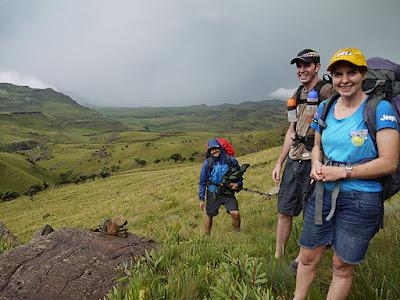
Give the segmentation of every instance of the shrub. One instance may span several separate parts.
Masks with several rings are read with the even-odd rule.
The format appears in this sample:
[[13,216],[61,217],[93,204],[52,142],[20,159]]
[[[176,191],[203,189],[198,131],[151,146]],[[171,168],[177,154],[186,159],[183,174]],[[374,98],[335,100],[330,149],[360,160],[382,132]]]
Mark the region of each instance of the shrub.
[[72,170],[68,170],[68,171],[60,173],[59,176],[59,182],[60,184],[64,184],[71,183],[72,182],[74,178],[73,177],[73,172]]
[[73,181],[76,185],[77,184],[87,181],[89,178],[89,176],[83,174],[79,174],[81,175],[76,176]]
[[147,163],[147,161],[145,160],[140,160],[136,163],[143,168]]
[[179,153],[175,153],[171,155],[170,158],[176,162],[180,160],[183,160],[183,156]]
[[102,169],[99,174],[99,177],[104,178],[108,178],[110,175],[109,169],[106,167],[102,168]]
[[28,196],[33,197],[33,194],[34,195],[43,190],[44,190],[44,187],[42,185],[38,184],[34,184],[30,186],[24,193],[24,195]]
[[3,201],[9,201],[15,199],[21,195],[18,192],[14,191],[3,191],[1,192],[0,193],[0,200]]

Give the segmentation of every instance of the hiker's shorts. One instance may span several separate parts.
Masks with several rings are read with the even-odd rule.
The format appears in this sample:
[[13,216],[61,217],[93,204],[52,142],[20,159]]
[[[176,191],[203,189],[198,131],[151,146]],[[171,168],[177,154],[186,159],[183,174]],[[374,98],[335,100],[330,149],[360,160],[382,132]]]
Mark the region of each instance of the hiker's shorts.
[[278,212],[281,214],[291,216],[298,216],[303,208],[305,199],[306,199],[308,194],[311,194],[312,190],[310,183],[311,160],[293,160],[288,157],[283,173],[278,196]]
[[211,192],[207,191],[206,206],[206,212],[208,216],[212,217],[218,215],[218,212],[221,205],[224,205],[225,208],[228,213],[230,213],[230,211],[239,211],[238,204],[238,203],[234,195],[221,195],[214,193],[216,192]]
[[380,192],[340,192],[337,198],[335,214],[329,222],[325,220],[330,211],[331,205],[331,196],[332,192],[325,191],[323,201],[323,225],[315,225],[315,196],[311,197],[307,204],[304,217],[304,221],[302,234],[299,243],[303,247],[313,249],[320,245],[332,246],[337,257],[343,262],[354,265],[359,264],[363,261],[370,241],[375,234],[379,231],[383,221],[383,204],[382,197]]

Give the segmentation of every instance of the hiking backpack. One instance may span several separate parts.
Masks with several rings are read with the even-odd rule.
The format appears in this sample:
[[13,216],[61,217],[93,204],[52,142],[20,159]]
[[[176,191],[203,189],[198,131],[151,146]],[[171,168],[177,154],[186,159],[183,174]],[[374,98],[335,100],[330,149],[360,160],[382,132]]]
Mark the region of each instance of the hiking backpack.
[[[376,149],[377,149],[376,136],[376,110],[380,101],[390,101],[391,104],[395,112],[398,125],[400,121],[400,65],[383,58],[378,57],[374,57],[367,60],[368,70],[366,78],[362,84],[363,91],[369,96],[363,111],[364,121],[370,134]],[[397,172],[380,178],[383,188],[383,199],[385,200],[396,194],[400,189],[400,162],[398,165]],[[326,101],[320,120],[319,125],[321,133],[326,126],[325,121],[329,110],[339,95],[334,95]]]
[[[221,138],[215,138],[215,139],[218,143],[223,149],[227,155],[231,156],[235,156],[235,150],[233,146],[227,139]],[[208,156],[207,149],[207,144],[205,145],[206,151],[206,156]]]
[[217,141],[225,151],[227,155],[231,156],[235,156],[235,150],[232,144],[227,140],[223,138],[216,138]]
[[[313,89],[318,93],[318,97],[319,99],[318,103],[319,103],[326,99],[323,99],[321,98],[320,91],[323,86],[328,83],[332,84],[332,79],[330,75],[328,74],[324,74],[322,80],[321,80],[317,83]],[[306,103],[307,103],[307,99],[301,99],[301,90],[303,89],[304,85],[300,85],[297,89],[295,93],[295,97],[296,101],[297,104]]]

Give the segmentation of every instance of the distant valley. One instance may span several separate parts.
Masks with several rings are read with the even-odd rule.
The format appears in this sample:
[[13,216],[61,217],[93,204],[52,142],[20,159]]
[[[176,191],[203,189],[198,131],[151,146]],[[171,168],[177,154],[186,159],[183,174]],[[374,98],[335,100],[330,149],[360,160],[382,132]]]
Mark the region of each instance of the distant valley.
[[11,191],[23,193],[34,185],[42,187],[83,180],[91,177],[136,169],[162,169],[177,165],[183,165],[202,162],[204,155],[204,146],[209,137],[220,136],[228,138],[235,146],[239,156],[276,146],[281,143],[285,132],[286,120],[284,112],[285,108],[281,101],[273,100],[211,106],[202,105],[183,107],[145,108],[99,108],[91,109],[81,105],[68,96],[50,89],[35,89],[0,82],[0,125],[2,133],[0,139],[0,170],[4,179],[0,183],[0,192]]

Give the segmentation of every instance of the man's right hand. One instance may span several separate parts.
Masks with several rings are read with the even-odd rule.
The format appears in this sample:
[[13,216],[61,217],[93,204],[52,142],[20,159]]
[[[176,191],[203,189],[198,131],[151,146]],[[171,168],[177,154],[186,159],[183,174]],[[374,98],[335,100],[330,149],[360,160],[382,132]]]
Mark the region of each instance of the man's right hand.
[[205,207],[205,201],[200,201],[199,204],[200,209],[204,211]]
[[279,183],[281,178],[280,179],[281,164],[276,164],[272,172],[272,179],[275,181],[273,182]]

